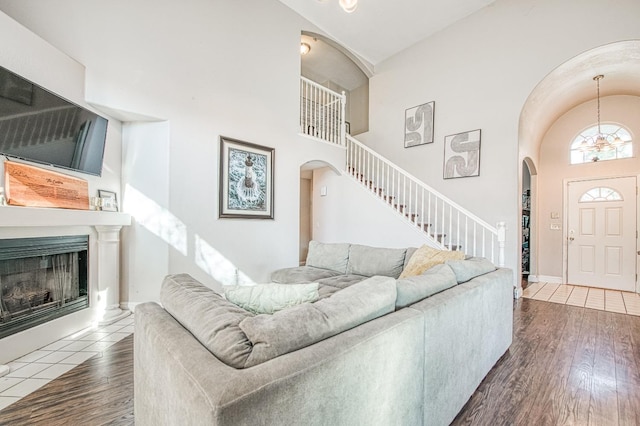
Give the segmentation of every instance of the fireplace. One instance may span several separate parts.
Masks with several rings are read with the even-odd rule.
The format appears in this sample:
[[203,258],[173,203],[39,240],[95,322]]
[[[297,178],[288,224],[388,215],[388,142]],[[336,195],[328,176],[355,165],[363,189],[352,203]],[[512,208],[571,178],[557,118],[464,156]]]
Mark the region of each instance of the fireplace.
[[89,295],[87,282],[88,256],[88,235],[68,236],[12,239],[0,239],[0,339],[54,319],[89,307]]

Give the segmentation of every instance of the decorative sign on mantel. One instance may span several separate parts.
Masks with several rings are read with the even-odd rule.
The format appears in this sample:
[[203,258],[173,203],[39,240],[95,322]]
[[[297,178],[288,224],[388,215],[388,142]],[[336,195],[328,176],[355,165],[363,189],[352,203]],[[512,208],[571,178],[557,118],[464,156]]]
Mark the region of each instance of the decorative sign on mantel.
[[88,182],[82,179],[59,173],[24,164],[5,161],[5,188],[7,203],[11,205],[22,206],[63,208],[89,210]]

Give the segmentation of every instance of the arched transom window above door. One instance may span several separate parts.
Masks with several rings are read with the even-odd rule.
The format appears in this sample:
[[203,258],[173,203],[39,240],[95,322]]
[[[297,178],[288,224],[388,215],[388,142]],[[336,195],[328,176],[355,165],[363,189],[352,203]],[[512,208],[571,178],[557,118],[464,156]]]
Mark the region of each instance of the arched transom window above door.
[[578,202],[594,202],[617,201],[622,201],[623,199],[622,195],[614,189],[606,187],[598,187],[590,189],[588,192],[583,193]]
[[[625,127],[618,124],[601,124],[599,132],[597,124],[588,128],[583,131],[574,138],[571,144],[570,152],[571,164],[579,164],[600,161],[614,160],[633,157],[633,152],[632,137],[629,131]],[[605,143],[598,143],[598,137],[599,133],[604,137]]]

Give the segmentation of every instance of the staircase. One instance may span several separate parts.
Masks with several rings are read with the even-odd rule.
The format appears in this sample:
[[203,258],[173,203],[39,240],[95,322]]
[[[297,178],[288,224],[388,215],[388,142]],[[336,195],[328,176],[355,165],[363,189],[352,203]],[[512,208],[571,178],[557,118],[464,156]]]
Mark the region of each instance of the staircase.
[[344,108],[344,96],[329,90],[309,80],[301,78],[301,113],[300,128],[301,134],[311,138],[345,147],[346,153],[344,174],[355,180],[380,200],[382,205],[395,211],[410,226],[427,237],[434,246],[442,249],[464,251],[466,255],[485,257],[498,266],[504,266],[505,225],[502,221],[495,227],[484,221],[349,135],[345,133]]

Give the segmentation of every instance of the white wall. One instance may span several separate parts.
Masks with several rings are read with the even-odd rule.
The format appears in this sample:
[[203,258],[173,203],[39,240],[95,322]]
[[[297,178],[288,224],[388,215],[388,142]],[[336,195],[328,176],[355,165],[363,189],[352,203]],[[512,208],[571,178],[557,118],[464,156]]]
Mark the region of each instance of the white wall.
[[[314,240],[330,243],[339,243],[346,242],[381,247],[389,247],[400,248],[412,246],[419,247],[424,244],[432,245],[426,235],[407,225],[407,221],[390,207],[386,208],[381,200],[353,179],[348,176],[339,175],[328,168],[314,169],[313,182],[313,215],[312,234]],[[326,188],[326,196],[321,196],[322,187]]]
[[[267,281],[272,270],[298,264],[299,204],[299,166],[309,160],[322,159],[340,168],[343,152],[337,148],[298,137],[300,59],[299,44],[301,30],[319,31],[277,0],[215,1],[195,0],[187,3],[163,0],[88,2],[81,0],[55,0],[51,2],[0,0],[0,8],[18,19],[31,29],[87,67],[87,96],[93,103],[121,111],[123,117],[143,115],[167,121],[167,138],[124,126],[124,176],[125,206],[129,197],[127,183],[160,208],[165,226],[159,226],[156,234],[139,223],[140,214],[134,213],[136,224],[125,236],[126,250],[122,276],[126,279],[123,293],[131,303],[158,299],[161,274],[188,272],[212,287],[220,282]],[[275,220],[218,219],[218,158],[220,134],[275,148]],[[157,146],[161,152],[149,153]]]
[[[519,191],[518,122],[524,102],[533,89],[551,70],[580,53],[600,45],[619,40],[640,38],[640,28],[637,24],[640,13],[640,2],[633,0],[619,1],[614,7],[606,0],[499,0],[489,6],[376,66],[376,73],[370,81],[370,132],[362,138],[373,148],[490,223],[507,222],[506,266],[519,270],[520,249],[518,245],[520,196]],[[480,177],[443,180],[443,144],[444,136],[478,128],[482,129]],[[407,149],[403,148],[403,119],[406,108],[435,100],[435,143]],[[589,31],[588,28],[606,28],[606,31]]]
[[[634,139],[634,158],[574,165],[570,164],[569,146],[575,137],[586,128],[596,124],[596,101],[586,102],[570,110],[557,120],[547,132],[540,148],[540,160],[538,182],[538,236],[539,246],[543,249],[538,252],[538,269],[541,276],[562,277],[563,265],[563,230],[550,230],[551,224],[563,225],[564,187],[563,180],[570,178],[624,176],[637,176],[640,170],[640,156],[638,152],[640,145],[636,140],[640,135],[640,98],[632,96],[610,96],[601,98],[601,121],[623,124],[631,132]],[[551,219],[551,212],[559,213],[559,219]]]

